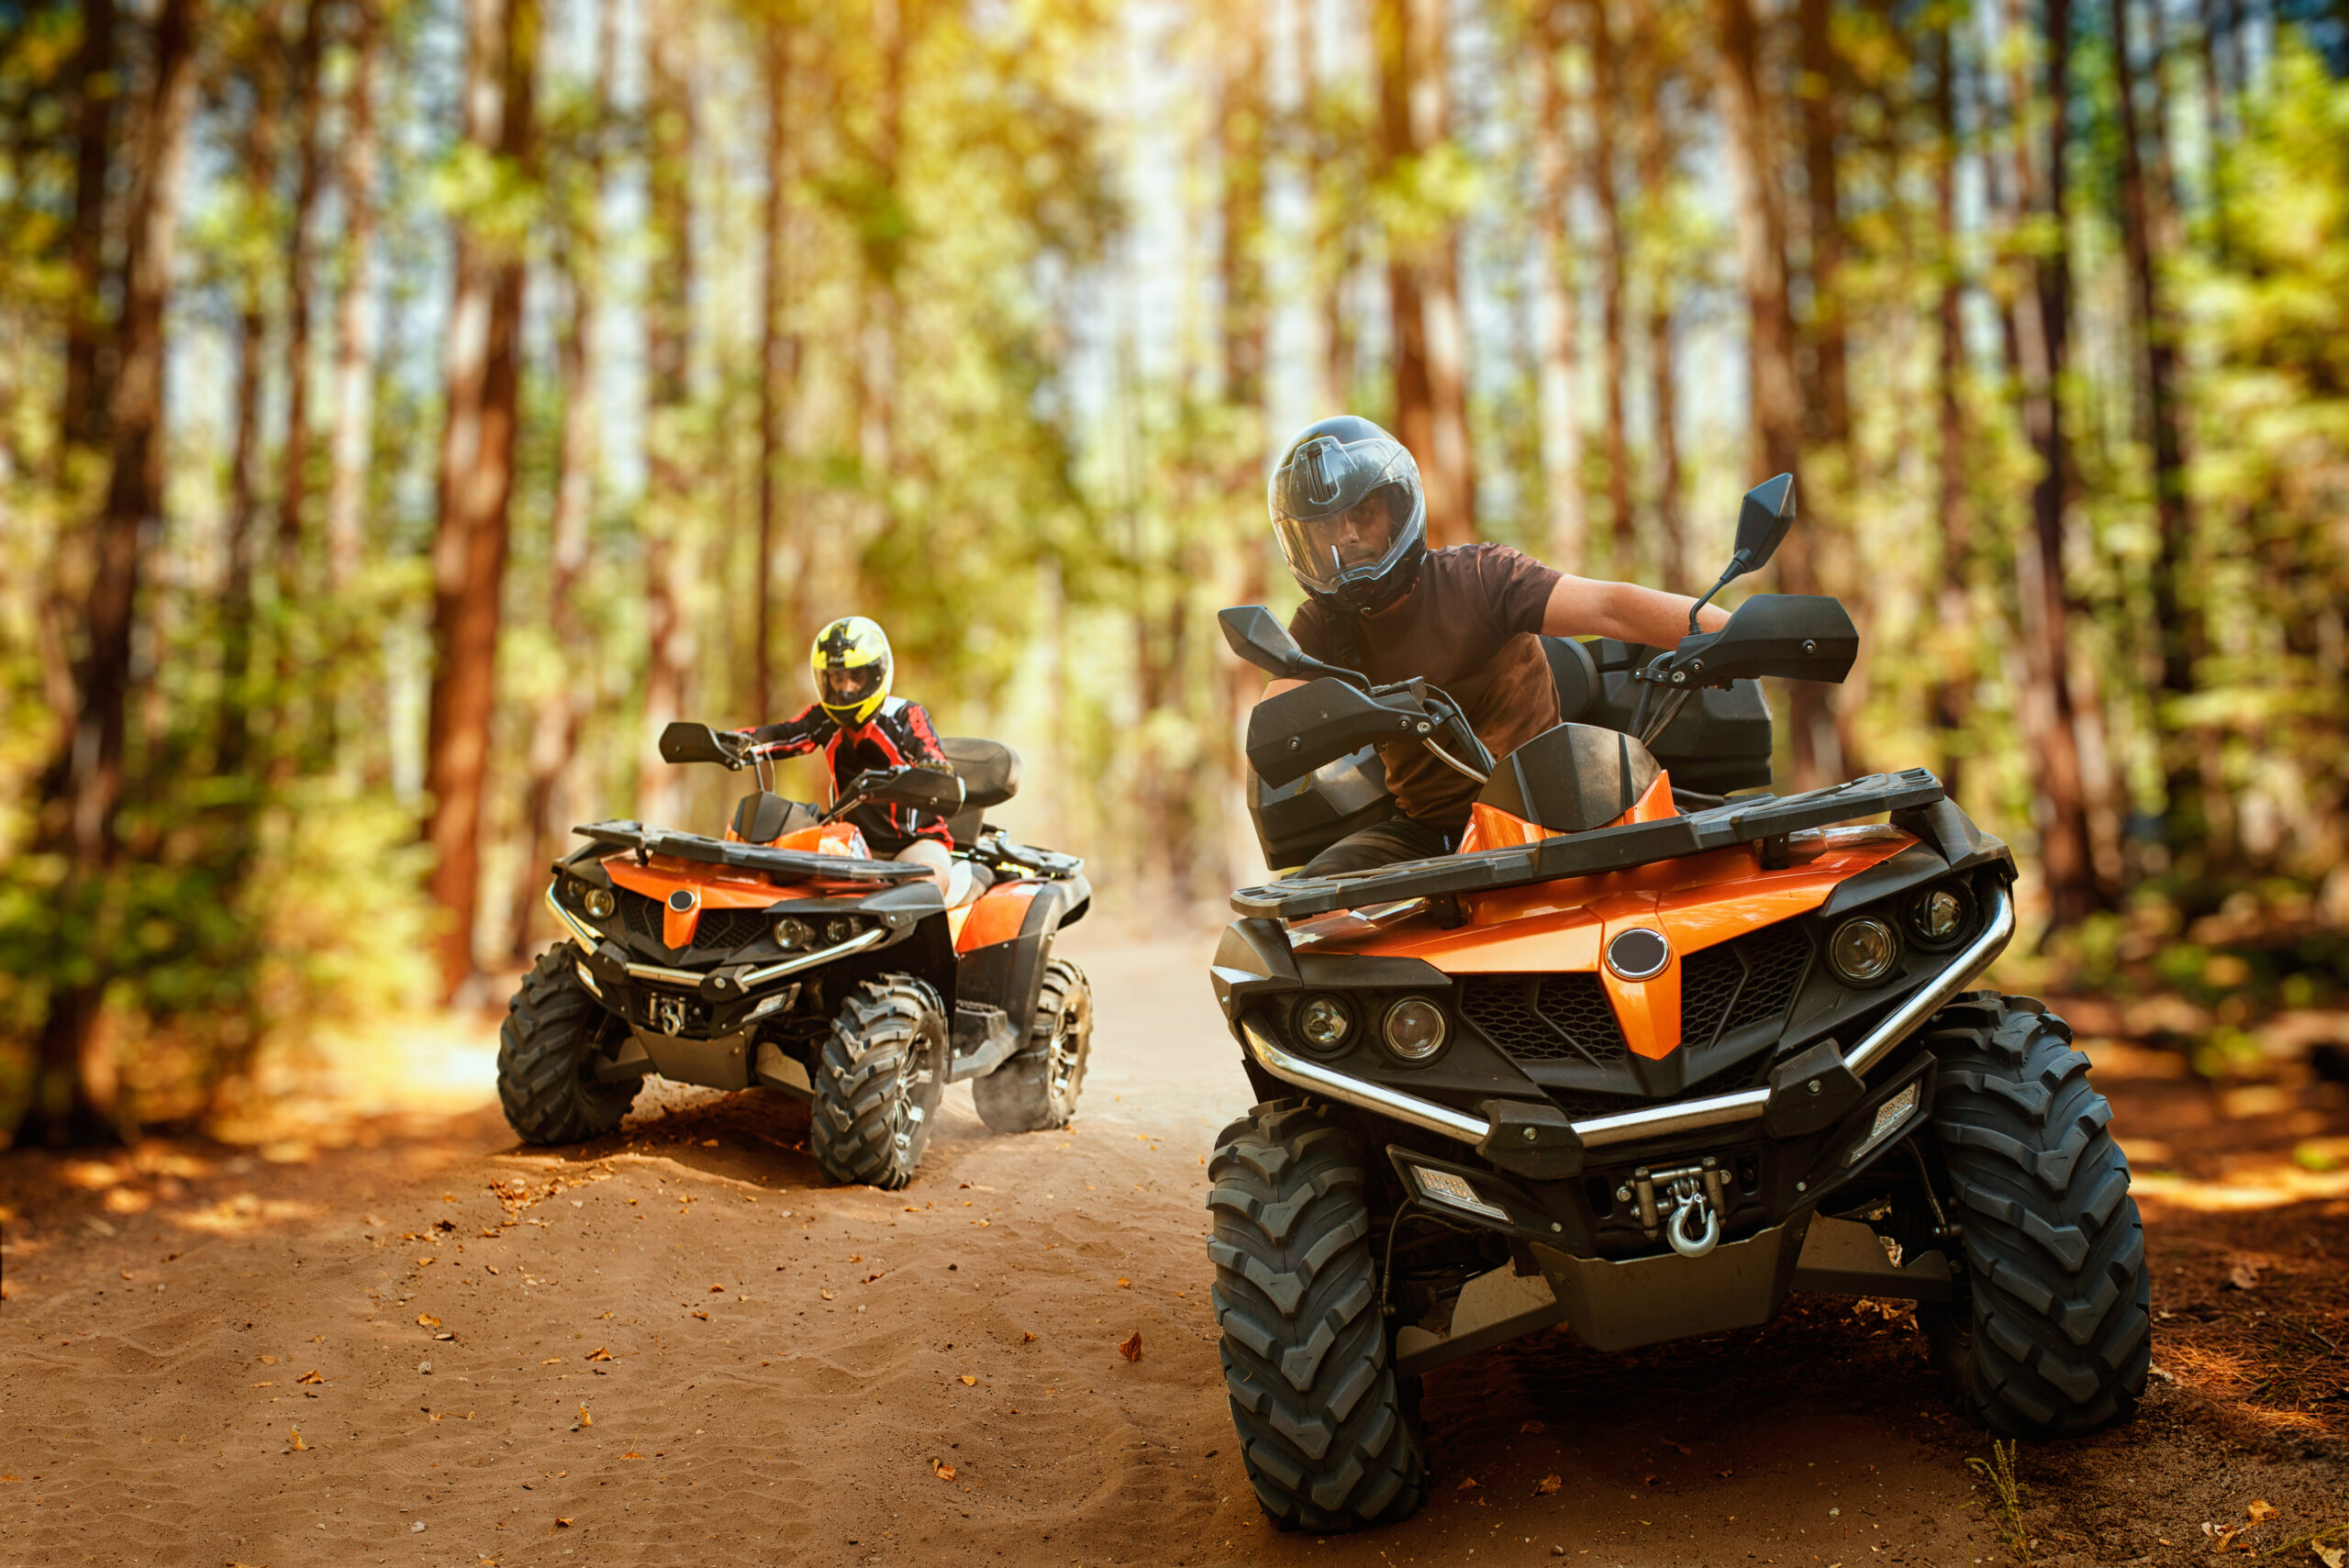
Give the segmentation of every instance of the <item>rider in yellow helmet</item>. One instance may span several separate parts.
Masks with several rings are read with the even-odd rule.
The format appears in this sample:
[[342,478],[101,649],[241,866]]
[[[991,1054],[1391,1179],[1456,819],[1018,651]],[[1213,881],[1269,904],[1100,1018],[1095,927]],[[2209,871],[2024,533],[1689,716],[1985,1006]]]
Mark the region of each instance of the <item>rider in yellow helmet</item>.
[[[852,615],[829,623],[815,638],[810,657],[818,700],[787,721],[746,730],[756,755],[776,758],[824,751],[836,801],[852,779],[867,770],[924,764],[950,769],[930,718],[920,704],[891,695],[893,660],[887,637],[876,621]],[[876,856],[925,864],[943,889],[950,880],[952,835],[946,818],[900,806],[866,804],[848,815]]]

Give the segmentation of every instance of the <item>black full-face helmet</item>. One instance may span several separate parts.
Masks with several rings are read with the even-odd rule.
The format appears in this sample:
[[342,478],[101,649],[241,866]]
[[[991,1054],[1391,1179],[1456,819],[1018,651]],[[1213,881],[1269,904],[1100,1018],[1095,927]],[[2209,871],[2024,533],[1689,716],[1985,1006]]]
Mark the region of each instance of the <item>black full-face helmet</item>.
[[1425,551],[1426,510],[1419,473],[1408,450],[1379,427],[1356,416],[1340,416],[1310,424],[1294,439],[1271,476],[1267,503],[1277,539],[1293,575],[1308,595],[1357,612],[1375,612],[1397,602],[1414,587]]

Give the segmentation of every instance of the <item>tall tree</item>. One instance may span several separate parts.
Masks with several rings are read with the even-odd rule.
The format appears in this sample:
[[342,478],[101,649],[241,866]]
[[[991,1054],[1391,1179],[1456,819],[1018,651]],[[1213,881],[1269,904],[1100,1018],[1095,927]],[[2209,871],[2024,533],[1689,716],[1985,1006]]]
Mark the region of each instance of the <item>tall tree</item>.
[[[1674,350],[1675,279],[1665,268],[1652,265],[1646,283],[1646,343],[1654,455],[1653,491],[1662,556],[1662,575],[1666,586],[1686,586],[1703,567],[1688,560],[1682,497],[1683,476],[1679,449],[1676,374]],[[1662,5],[1652,5],[1638,25],[1634,117],[1643,222],[1652,238],[1668,241],[1672,222],[1675,155],[1663,102],[1675,72]]]
[[67,322],[60,449],[64,454],[94,448],[103,439],[110,388],[105,352],[108,341],[103,280],[117,100],[117,9],[114,0],[82,0],[82,33],[68,83],[74,101],[75,174],[67,256],[73,288]]
[[[1763,476],[1794,473],[1800,495],[1803,401],[1796,369],[1784,205],[1774,172],[1776,164],[1770,106],[1762,91],[1762,37],[1750,0],[1716,0],[1720,101],[1734,167],[1736,224],[1749,326],[1748,393],[1753,452]],[[1788,723],[1797,786],[1809,789],[1823,783],[1833,742],[1832,725],[1816,683],[1790,682]],[[1789,536],[1776,558],[1779,584],[1787,592],[1810,593],[1814,580],[1807,532],[1798,527]]]
[[1799,119],[1804,175],[1809,303],[1799,364],[1808,368],[1805,388],[1806,428],[1812,444],[1841,453],[1848,443],[1850,429],[1846,330],[1842,295],[1844,221],[1842,211],[1838,140],[1842,106],[1850,85],[1833,39],[1832,0],[1797,0]]
[[[2165,66],[2158,32],[2143,72],[2135,68],[2129,0],[2110,0],[2120,153],[2120,218],[2133,313],[2142,347],[2138,358],[2150,443],[2157,539],[2150,583],[2159,671],[2155,728],[2160,742],[2167,817],[2166,836],[2174,855],[2188,851],[2203,838],[2200,747],[2177,715],[2196,692],[2196,665],[2204,650],[2199,599],[2191,591],[2193,524],[2187,488],[2178,366],[2178,329],[2160,276],[2161,231],[2175,195],[2169,187],[2164,116],[2157,112],[2145,124],[2136,103],[2141,84],[2157,83]],[[2144,143],[2155,143],[2154,171],[2149,175]]]
[[1959,66],[1955,28],[1964,9],[1954,0],[1944,0],[1932,16],[1933,106],[1938,139],[1934,159],[1936,266],[1939,271],[1937,372],[1938,477],[1941,567],[1934,605],[1941,668],[1933,686],[1931,710],[1939,734],[1943,784],[1953,799],[1961,793],[1973,687],[1975,632],[1969,609],[1973,527],[1966,484],[1966,431],[1961,388],[1965,357],[1963,309],[1964,291],[1956,194],[1961,152],[1956,89]]
[[1539,195],[1536,231],[1540,258],[1540,298],[1543,323],[1540,366],[1542,470],[1548,506],[1546,562],[1560,570],[1579,573],[1586,568],[1587,520],[1583,470],[1584,448],[1577,381],[1579,321],[1569,215],[1576,176],[1574,139],[1564,80],[1567,0],[1547,0],[1535,17],[1537,107],[1533,128]]
[[567,307],[558,332],[557,364],[562,410],[550,544],[547,619],[562,670],[540,695],[531,728],[522,817],[528,846],[518,869],[509,918],[512,960],[526,963],[531,956],[546,867],[564,837],[560,804],[579,747],[585,704],[577,685],[595,662],[578,602],[578,588],[587,562],[602,443],[598,394],[604,272],[603,219],[617,48],[617,0],[596,0],[595,83],[584,132],[589,147],[578,188],[569,188],[555,229],[555,261]]
[[[2031,494],[2032,535],[2018,555],[2018,586],[2028,684],[2017,706],[2037,764],[2041,851],[2055,925],[2074,924],[2103,902],[2094,863],[2077,706],[2073,696],[2065,556],[2065,514],[2072,466],[2062,406],[2071,308],[2066,188],[2069,146],[2071,0],[2043,0],[2044,73],[2036,85],[2021,61],[2012,66],[2010,98],[2018,117],[2013,151],[2015,198],[2056,240],[2040,247],[2027,266],[2028,290],[2012,325],[2021,373],[2024,428],[2040,466]],[[2046,120],[2044,151],[2034,160],[2023,113],[2032,105],[2042,106]],[[2020,0],[2007,0],[2009,36],[2020,38],[2025,30]]]
[[[443,919],[438,940],[443,992],[451,1000],[473,972],[482,816],[495,696],[495,673],[518,423],[519,341],[526,267],[515,236],[493,230],[481,213],[461,217],[457,229],[446,363],[446,414],[438,472],[439,522],[432,550],[434,603],[426,779],[432,804],[425,835],[435,855],[429,891]],[[466,0],[462,136],[474,155],[527,174],[533,156],[534,75],[540,25],[537,0]]]
[[[773,688],[774,564],[780,534],[785,531],[784,474],[797,373],[798,339],[785,319],[792,246],[790,194],[794,177],[791,103],[794,28],[779,17],[766,22],[763,80],[766,106],[766,201],[762,231],[763,249],[758,426],[758,520],[751,711],[763,720],[776,715]],[[795,635],[803,628],[807,612],[803,552],[794,528],[790,542],[792,594],[786,625]]]
[[113,1066],[104,1049],[100,1023],[117,913],[109,887],[119,845],[117,812],[125,792],[127,716],[140,590],[163,509],[165,350],[203,0],[161,0],[152,28],[150,77],[130,150],[135,178],[128,203],[117,345],[106,423],[111,471],[95,529],[95,566],[83,617],[86,651],[79,672],[76,724],[52,777],[61,780],[69,828],[67,877],[55,901],[61,943],[40,1039],[31,1108],[19,1140],[61,1144],[106,1136],[112,1129]]
[[686,8],[670,4],[655,7],[646,41],[648,202],[653,263],[642,313],[648,380],[646,431],[648,485],[644,529],[646,613],[649,655],[645,690],[643,764],[639,785],[640,816],[648,823],[673,824],[679,808],[681,779],[657,754],[657,737],[666,725],[681,717],[697,646],[694,620],[685,603],[692,573],[689,518],[693,480],[685,425],[690,417],[693,267],[691,166],[696,133],[692,76],[693,43]]
[[1619,578],[1632,579],[1638,572],[1637,530],[1631,505],[1624,385],[1628,372],[1623,299],[1627,262],[1626,221],[1619,189],[1615,129],[1625,96],[1609,0],[1587,0],[1592,71],[1590,175],[1599,238],[1596,250],[1602,336],[1603,440],[1608,473],[1611,573]]
[[[285,368],[286,427],[281,462],[275,571],[280,616],[278,651],[282,704],[292,695],[295,652],[293,607],[303,597],[303,535],[311,456],[312,287],[312,219],[324,182],[325,160],[321,144],[322,71],[330,0],[305,0],[302,28],[290,72],[295,187],[285,242],[286,312]],[[276,763],[281,769],[292,762],[294,735],[286,725],[278,738]]]
[[339,183],[343,215],[342,272],[336,307],[334,395],[329,440],[330,471],[326,517],[327,564],[328,586],[340,591],[356,579],[363,555],[367,474],[370,456],[376,339],[373,302],[379,150],[375,103],[381,75],[385,0],[351,0],[352,69],[344,95]]
[[1386,245],[1397,437],[1413,452],[1422,471],[1431,543],[1439,547],[1465,541],[1474,535],[1474,469],[1465,415],[1466,334],[1458,295],[1456,226],[1436,194],[1427,189],[1428,160],[1449,137],[1445,8],[1442,0],[1375,0],[1370,16],[1378,80],[1378,156],[1375,177],[1401,216],[1387,224]]

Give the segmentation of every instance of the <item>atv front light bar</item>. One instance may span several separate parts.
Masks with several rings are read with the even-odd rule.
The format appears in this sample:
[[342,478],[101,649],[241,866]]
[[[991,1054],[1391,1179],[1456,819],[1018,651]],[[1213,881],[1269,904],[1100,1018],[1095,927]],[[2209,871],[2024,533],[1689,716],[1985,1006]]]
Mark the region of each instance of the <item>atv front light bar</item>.
[[[1253,1022],[1243,1020],[1240,1026],[1250,1051],[1268,1073],[1296,1086],[1474,1145],[1484,1143],[1491,1129],[1487,1120],[1379,1084],[1338,1072],[1287,1053]],[[2003,882],[1994,881],[1986,901],[1984,930],[1950,962],[1938,977],[1898,1006],[1843,1057],[1844,1066],[1860,1076],[1965,987],[2003,951],[2016,928],[2011,895]],[[1624,1143],[1736,1124],[1762,1118],[1772,1095],[1767,1087],[1653,1106],[1572,1123],[1573,1132],[1585,1148]]]

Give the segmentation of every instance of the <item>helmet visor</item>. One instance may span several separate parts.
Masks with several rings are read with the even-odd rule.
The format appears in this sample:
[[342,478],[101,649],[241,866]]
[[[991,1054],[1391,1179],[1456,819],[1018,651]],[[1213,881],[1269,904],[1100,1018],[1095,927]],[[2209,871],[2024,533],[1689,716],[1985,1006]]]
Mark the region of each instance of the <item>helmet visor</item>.
[[851,667],[828,667],[818,671],[817,679],[819,701],[826,707],[853,709],[880,691],[886,673],[886,664],[875,662]]
[[1307,442],[1271,479],[1268,500],[1276,535],[1293,573],[1308,588],[1328,592],[1348,580],[1381,575],[1402,553],[1414,537],[1419,506],[1416,466],[1407,450],[1388,437],[1347,443],[1326,439]]

